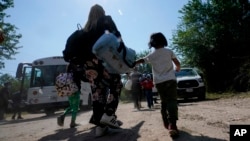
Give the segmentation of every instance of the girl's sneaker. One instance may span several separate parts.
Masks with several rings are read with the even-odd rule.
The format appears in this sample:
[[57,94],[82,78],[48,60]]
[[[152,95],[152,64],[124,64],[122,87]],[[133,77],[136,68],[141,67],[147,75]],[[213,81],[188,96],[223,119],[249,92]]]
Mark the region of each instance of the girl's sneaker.
[[76,128],[74,127],[79,126],[81,125],[74,122],[76,121],[71,121],[70,126],[70,128]]
[[169,121],[168,120],[164,120],[163,123],[165,128],[168,129],[169,127]]

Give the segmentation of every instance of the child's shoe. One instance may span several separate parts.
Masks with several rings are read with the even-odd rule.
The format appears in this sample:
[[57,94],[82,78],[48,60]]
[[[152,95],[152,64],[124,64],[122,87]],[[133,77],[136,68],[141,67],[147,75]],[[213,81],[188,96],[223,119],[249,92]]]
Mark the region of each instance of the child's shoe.
[[70,128],[73,128],[80,125],[81,124],[74,123],[76,122],[72,120],[70,124]]
[[170,123],[168,127],[169,132],[170,136],[174,138],[174,137],[178,137],[179,136],[179,132],[177,128],[176,124],[172,124]]
[[64,115],[60,115],[62,116],[57,117],[57,123],[59,126],[63,126],[64,124],[64,120],[65,116]]
[[17,119],[24,119],[20,116],[18,116]]

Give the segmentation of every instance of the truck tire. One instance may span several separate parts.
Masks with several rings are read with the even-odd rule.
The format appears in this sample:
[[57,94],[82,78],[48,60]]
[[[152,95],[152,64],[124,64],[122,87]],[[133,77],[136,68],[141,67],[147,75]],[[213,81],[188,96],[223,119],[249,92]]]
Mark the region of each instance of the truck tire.
[[199,95],[198,100],[205,100],[206,98],[206,92],[202,92],[200,96]]

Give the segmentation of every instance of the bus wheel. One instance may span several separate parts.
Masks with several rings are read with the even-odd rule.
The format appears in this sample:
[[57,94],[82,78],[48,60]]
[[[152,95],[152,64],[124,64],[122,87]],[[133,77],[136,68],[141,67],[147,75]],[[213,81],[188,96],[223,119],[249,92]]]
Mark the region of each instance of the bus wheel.
[[50,108],[46,109],[44,109],[46,116],[49,116],[54,114],[55,112],[55,110]]

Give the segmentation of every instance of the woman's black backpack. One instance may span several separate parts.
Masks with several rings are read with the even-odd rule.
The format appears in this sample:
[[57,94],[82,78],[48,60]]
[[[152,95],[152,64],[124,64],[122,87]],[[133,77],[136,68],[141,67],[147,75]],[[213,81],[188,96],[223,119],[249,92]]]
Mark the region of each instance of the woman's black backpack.
[[78,29],[71,34],[67,39],[65,49],[62,51],[64,59],[67,62],[71,62],[75,64],[82,64],[87,60],[93,58],[94,54],[92,52],[92,45],[93,45],[95,41],[91,32],[87,32],[82,29],[78,23]]

